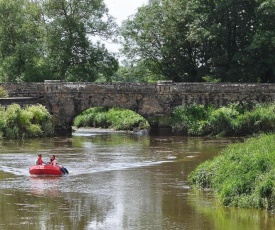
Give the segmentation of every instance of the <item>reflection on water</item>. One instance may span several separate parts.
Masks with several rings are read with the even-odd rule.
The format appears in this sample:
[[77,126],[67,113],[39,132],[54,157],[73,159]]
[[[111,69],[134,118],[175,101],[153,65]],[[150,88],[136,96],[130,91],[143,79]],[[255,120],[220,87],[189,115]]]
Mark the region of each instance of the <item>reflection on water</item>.
[[[129,229],[147,229],[224,230],[260,230],[274,229],[275,224],[272,215],[263,211],[226,208],[219,207],[212,194],[192,191],[188,186],[187,175],[201,162],[213,157],[229,143],[237,141],[237,139],[221,139],[197,138],[136,136],[129,134],[91,133],[85,132],[85,135],[78,135],[71,138],[58,138],[26,140],[15,142],[3,140],[0,144],[0,159],[2,163],[0,167],[0,229],[110,229],[114,230]],[[29,176],[28,168],[35,160],[38,152],[43,154],[44,161],[48,161],[51,154],[55,154],[58,161],[68,169],[71,174],[60,177]]]
[[61,178],[62,177],[48,176],[31,176],[29,177],[30,181],[30,186],[31,184],[30,190],[33,195],[39,195],[48,196],[52,198],[56,198],[58,196],[59,192],[59,182]]

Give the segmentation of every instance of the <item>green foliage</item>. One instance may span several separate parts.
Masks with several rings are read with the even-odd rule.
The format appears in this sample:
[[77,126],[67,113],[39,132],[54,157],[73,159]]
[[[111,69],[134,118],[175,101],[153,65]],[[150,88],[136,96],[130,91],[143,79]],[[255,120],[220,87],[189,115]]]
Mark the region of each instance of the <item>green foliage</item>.
[[163,76],[167,79],[173,80],[177,82],[184,81],[192,81],[196,80],[193,78],[196,73],[196,58],[191,55],[196,53],[194,44],[187,39],[188,27],[189,19],[185,13],[185,9],[188,1],[169,1],[159,0],[150,2],[149,4],[140,8],[135,16],[124,22],[121,29],[123,38],[123,53],[127,55],[127,59],[133,61],[133,66],[138,65],[141,63],[145,64],[149,71],[158,76]]
[[275,50],[275,28],[273,23],[275,15],[275,3],[271,0],[253,1],[225,0],[214,1],[196,0],[152,0],[146,5],[140,8],[136,14],[124,22],[122,27],[123,45],[123,52],[127,55],[127,59],[132,61],[133,66],[141,62],[145,63],[150,71],[155,74],[160,74],[166,78],[179,82],[186,81],[258,82],[274,82],[275,76],[274,60]]
[[207,75],[207,76],[202,77],[202,80],[206,82],[216,83],[221,82],[221,79],[219,78],[215,78],[212,76]]
[[112,79],[113,82],[156,82],[160,80],[164,80],[164,78],[162,75],[158,75],[151,72],[145,63],[141,61],[136,65],[132,65],[124,60],[124,66],[120,66],[120,67],[113,78]]
[[41,128],[38,124],[29,124],[26,128],[27,133],[28,133],[27,135],[31,137],[33,137],[42,136],[43,134],[43,132]]
[[173,128],[174,132],[182,132],[189,135],[200,135],[235,136],[249,135],[262,132],[275,132],[275,104],[257,104],[249,103],[245,104],[239,103],[232,103],[227,106],[216,108],[212,106],[192,105],[176,107],[173,112],[171,119],[171,124]]
[[82,1],[74,0],[70,1],[62,0],[51,0],[45,2],[44,7],[45,13],[49,18],[46,24],[46,29],[48,33],[46,42],[49,55],[48,60],[51,66],[53,79],[60,79],[68,81],[94,81],[102,75],[108,80],[118,69],[118,64],[113,55],[108,52],[104,45],[93,41],[92,37],[99,36],[108,40],[115,32],[116,26],[113,19],[109,14],[102,0],[86,0]]
[[192,186],[203,189],[208,188],[213,189],[217,194],[221,203],[226,206],[264,208],[275,211],[274,199],[275,195],[275,188],[274,190],[275,180],[274,172],[275,164],[275,147],[274,143],[275,139],[275,134],[263,134],[258,137],[254,137],[246,140],[245,142],[231,145],[218,156],[213,159],[201,164],[190,174],[188,178]]
[[140,129],[138,130],[145,129],[149,129],[149,124],[144,118],[132,111],[118,108],[111,108],[111,109],[100,107],[91,108],[83,112],[78,116],[74,120],[74,126],[79,127],[95,127],[108,128],[112,128],[116,130],[127,130]]
[[5,115],[5,109],[2,107],[0,107],[0,130],[6,126],[7,121]]
[[113,128],[116,130],[133,130],[133,128],[143,129],[147,129],[149,128],[149,124],[148,123],[144,118],[132,111],[119,108],[113,108],[109,110],[107,114],[107,118],[112,124],[111,123],[111,128]]
[[94,107],[96,108],[91,108],[86,110],[79,115],[74,119],[74,126],[78,127],[100,127],[105,128],[109,127],[110,123],[107,120],[106,114],[108,110],[107,108],[99,107]]
[[116,32],[117,28],[112,17],[108,14],[108,10],[102,0],[86,0],[82,1],[74,0],[69,1],[63,0],[50,0],[46,1],[32,0],[22,0],[18,1],[0,0],[0,81],[34,82],[49,79],[57,79],[69,81],[94,81],[103,75],[105,79],[109,80],[114,74],[118,68],[118,63],[113,54],[109,53],[104,45],[99,42],[95,42],[95,37],[100,37],[106,40],[112,39],[112,37]]
[[40,105],[35,105],[29,106],[25,108],[21,108],[18,104],[13,104],[5,108],[0,106],[0,129],[1,137],[12,138],[34,137],[45,136],[51,136],[53,133],[53,126],[51,116],[44,106]]
[[221,107],[212,112],[210,117],[209,120],[210,125],[212,132],[213,135],[227,135],[232,134],[235,129],[236,129],[235,124],[236,119],[239,114],[235,109],[225,107]]
[[[263,131],[263,130],[267,132],[270,131],[274,131],[275,127],[275,104],[271,104],[265,105],[266,104],[262,105],[256,105],[254,109],[246,113],[244,113],[240,120],[243,130],[250,134],[253,132],[257,133]],[[250,128],[253,127],[252,129]]]
[[35,81],[41,81],[41,78],[48,73],[45,69],[46,64],[43,60],[45,54],[43,49],[42,51],[44,34],[43,29],[43,23],[41,9],[39,4],[33,1],[25,0],[18,1],[0,0],[0,32],[1,36],[0,47],[0,81],[31,81],[35,79]]
[[8,96],[8,92],[7,91],[3,89],[4,88],[0,86],[0,98],[7,98]]
[[206,107],[202,105],[201,105],[191,104],[193,105],[181,106],[177,107],[173,110],[171,121],[172,119],[172,125],[174,132],[182,132],[189,135],[204,135],[208,133],[208,129],[209,123],[208,125],[209,114],[212,110],[212,106]]

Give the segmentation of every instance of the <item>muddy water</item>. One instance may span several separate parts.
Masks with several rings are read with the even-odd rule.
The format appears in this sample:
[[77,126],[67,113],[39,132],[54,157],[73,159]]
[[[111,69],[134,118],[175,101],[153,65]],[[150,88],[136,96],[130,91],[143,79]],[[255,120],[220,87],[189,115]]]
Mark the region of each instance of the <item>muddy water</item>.
[[[0,229],[60,229],[73,230],[91,229],[124,230],[129,229],[138,230],[142,229],[155,230],[165,229],[204,230],[268,230],[275,229],[274,215],[263,211],[228,208],[220,207],[211,194],[204,192],[195,192],[190,189],[187,180],[187,176],[199,163],[211,158],[217,154],[230,143],[237,141],[236,139],[223,139],[141,136],[128,134],[96,133],[76,133],[72,138],[37,139],[18,141],[0,141]],[[28,168],[34,162],[38,152],[42,153],[44,160],[48,162],[50,154],[55,154],[60,164],[64,165],[69,171],[69,175],[61,177],[37,177],[29,175]]]

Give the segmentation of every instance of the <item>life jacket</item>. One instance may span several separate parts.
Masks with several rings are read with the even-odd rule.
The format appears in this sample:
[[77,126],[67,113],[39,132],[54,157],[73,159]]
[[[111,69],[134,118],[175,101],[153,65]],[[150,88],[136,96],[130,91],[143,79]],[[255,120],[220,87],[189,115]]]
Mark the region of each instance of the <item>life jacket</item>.
[[42,158],[38,157],[36,163],[38,165],[42,165],[43,161]]

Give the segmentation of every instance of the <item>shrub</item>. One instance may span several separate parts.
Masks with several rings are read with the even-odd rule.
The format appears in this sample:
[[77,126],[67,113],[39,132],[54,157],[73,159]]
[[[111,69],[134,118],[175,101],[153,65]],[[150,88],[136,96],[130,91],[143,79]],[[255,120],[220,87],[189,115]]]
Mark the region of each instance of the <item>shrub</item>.
[[5,109],[4,107],[1,107],[0,112],[1,117],[0,120],[0,132],[2,135],[2,137],[13,138],[32,137],[45,136],[49,136],[53,134],[53,125],[51,116],[44,106],[41,105],[29,106],[25,108],[21,108],[18,104],[12,104]]
[[42,122],[47,121],[49,120],[51,116],[47,109],[44,106],[40,105],[31,105],[26,108],[26,111],[32,114],[32,122],[37,124],[38,123]]
[[193,104],[194,105],[180,106],[176,107],[173,111],[171,121],[172,119],[172,127],[175,132],[182,132],[191,135],[203,135],[207,133],[208,131],[208,123],[209,113],[212,109],[212,107],[211,106],[207,107],[206,106]]
[[43,133],[40,126],[37,124],[31,124],[26,128],[28,137],[35,137],[42,136]]

